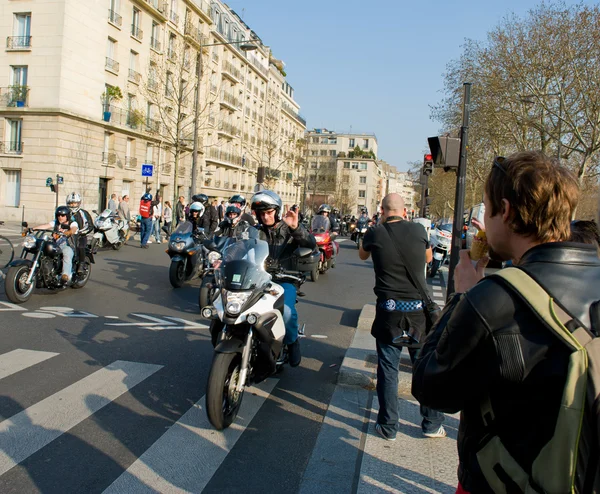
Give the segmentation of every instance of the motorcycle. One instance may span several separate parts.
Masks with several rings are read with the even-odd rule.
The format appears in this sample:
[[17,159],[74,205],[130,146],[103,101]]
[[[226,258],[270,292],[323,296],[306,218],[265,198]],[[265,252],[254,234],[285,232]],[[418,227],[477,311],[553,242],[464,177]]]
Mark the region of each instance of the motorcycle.
[[[206,408],[208,419],[217,430],[222,430],[230,426],[237,415],[243,398],[245,387],[258,383],[282,369],[288,360],[287,347],[283,344],[285,329],[283,318],[284,304],[284,289],[279,283],[290,282],[300,286],[304,281],[302,273],[285,271],[278,269],[270,275],[264,267],[269,255],[269,246],[266,241],[258,239],[258,230],[251,230],[244,237],[230,244],[222,253],[222,263],[215,272],[218,294],[212,305],[202,309],[203,317],[218,323],[222,329],[218,333],[206,391]],[[310,254],[313,250],[298,248],[297,255],[302,257]],[[268,269],[275,268],[272,263]]]
[[359,220],[354,231],[355,238],[354,239],[356,243],[357,249],[360,249],[364,235],[366,234],[367,230],[370,225],[370,221],[364,221]]
[[204,274],[199,292],[199,303],[200,311],[202,314],[202,309],[212,303],[218,290],[215,280],[215,270],[221,265],[221,253],[233,240],[229,237],[220,237],[217,236],[204,242],[204,247],[209,251],[205,258]]
[[[93,236],[92,245],[92,250],[95,252],[97,248],[102,248],[106,242],[111,245],[114,250],[119,250],[124,243],[129,231],[129,225],[126,220],[119,218],[118,214],[109,209],[105,209],[94,221],[95,232]],[[95,210],[92,211],[97,214]]]
[[[311,232],[315,238],[320,254],[319,264],[314,268],[323,275],[330,268],[335,267],[334,250],[336,255],[339,253],[339,246],[333,239],[336,234],[329,231],[330,225],[328,219],[322,215],[318,215],[313,218],[311,228]],[[310,277],[313,278],[312,272]]]
[[[5,281],[5,292],[8,299],[12,302],[18,304],[26,302],[31,297],[34,288],[47,288],[51,290],[55,290],[68,287],[61,281],[63,256],[57,241],[63,234],[48,230],[33,230],[28,227],[27,222],[23,222],[24,233],[23,248],[20,258],[12,261],[9,265]],[[91,246],[86,246],[85,259],[78,259],[74,258],[72,279],[70,287],[76,289],[83,288],[87,283],[91,274],[91,264],[95,263]],[[26,258],[29,254],[33,258]]]
[[169,271],[169,281],[174,288],[180,288],[186,282],[197,276],[202,277],[204,270],[204,249],[202,243],[205,240],[204,229],[200,228],[194,232],[192,222],[185,221],[180,223],[171,235],[169,239],[168,247],[166,251],[171,259]]
[[435,227],[430,233],[430,244],[432,249],[433,257],[432,261],[428,265],[428,276],[432,278],[436,275],[441,265],[444,264],[450,255],[452,238],[452,224],[443,224]]

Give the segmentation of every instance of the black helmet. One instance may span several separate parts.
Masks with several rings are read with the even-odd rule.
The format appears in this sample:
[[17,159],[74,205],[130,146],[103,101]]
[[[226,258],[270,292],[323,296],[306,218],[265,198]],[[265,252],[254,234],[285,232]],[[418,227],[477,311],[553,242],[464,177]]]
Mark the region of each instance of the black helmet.
[[59,215],[64,215],[68,218],[70,217],[71,213],[70,209],[66,206],[63,205],[56,208],[55,213],[55,219],[58,219]]
[[204,205],[206,205],[209,199],[207,195],[205,194],[196,194],[192,196],[192,201],[195,202],[199,202],[203,204]]
[[282,201],[280,197],[274,192],[269,190],[264,190],[254,194],[251,200],[251,209],[254,211],[264,211],[272,209],[275,209],[278,217],[282,207]]
[[368,212],[367,208],[366,207],[362,207],[361,209],[361,213],[367,214]]
[[331,213],[331,208],[330,206],[326,204],[322,204],[319,208],[317,214],[321,214],[325,212],[329,214]]
[[334,207],[333,209],[333,213],[338,214],[340,212],[338,208]]
[[233,195],[229,200],[229,203],[239,203],[242,208],[246,205],[246,200],[242,195],[236,194],[237,195]]
[[[241,216],[242,212],[242,210],[238,207],[234,205],[230,205],[226,208],[225,213],[225,218],[231,222],[235,220],[239,220]],[[235,214],[235,216],[230,218],[229,214]]]
[[152,201],[152,195],[150,193],[146,192],[141,198],[141,200],[146,201]]

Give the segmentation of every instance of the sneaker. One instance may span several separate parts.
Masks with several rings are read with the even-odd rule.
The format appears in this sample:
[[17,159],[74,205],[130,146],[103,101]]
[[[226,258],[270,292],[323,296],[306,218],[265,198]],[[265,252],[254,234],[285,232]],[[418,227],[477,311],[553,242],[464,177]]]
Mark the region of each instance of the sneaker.
[[301,362],[301,357],[300,342],[299,338],[293,343],[288,345],[288,351],[289,363],[291,367],[297,367]]
[[428,432],[423,432],[424,435],[429,438],[443,438],[447,436],[447,432],[443,426],[440,426],[437,430]]
[[153,242],[149,239],[147,242],[147,244],[151,244]]
[[376,432],[384,439],[388,441],[394,441],[396,440],[396,436],[388,436],[383,429],[380,424],[376,423],[375,428]]

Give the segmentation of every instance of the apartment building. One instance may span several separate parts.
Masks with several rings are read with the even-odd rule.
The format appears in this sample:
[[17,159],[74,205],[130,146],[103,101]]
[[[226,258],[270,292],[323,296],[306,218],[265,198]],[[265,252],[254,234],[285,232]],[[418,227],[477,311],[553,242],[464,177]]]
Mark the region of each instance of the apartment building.
[[[86,209],[103,209],[111,193],[132,195],[134,206],[146,187],[161,191],[164,198],[201,192],[218,199],[226,199],[236,192],[251,196],[258,168],[266,162],[265,129],[271,94],[279,97],[272,113],[278,122],[277,153],[292,155],[292,141],[303,136],[305,125],[284,74],[283,64],[272,57],[271,49],[223,2],[201,0],[11,0],[0,3],[0,35],[6,39],[6,48],[0,56],[0,219],[19,220],[24,206],[27,221],[46,221],[51,215],[57,198],[48,185],[60,181],[58,203],[72,190],[81,191]],[[276,190],[291,199],[297,194],[293,176],[293,156],[279,164]],[[143,165],[152,165],[152,177],[142,177]],[[197,189],[191,190],[193,170]]]

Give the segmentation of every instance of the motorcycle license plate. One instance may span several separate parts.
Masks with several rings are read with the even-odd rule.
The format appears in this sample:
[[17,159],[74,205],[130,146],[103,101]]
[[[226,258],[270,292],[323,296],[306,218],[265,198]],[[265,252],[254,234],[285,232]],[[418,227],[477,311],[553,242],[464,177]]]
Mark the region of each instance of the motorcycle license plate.
[[434,252],[433,256],[435,260],[442,260],[444,256],[441,252]]

